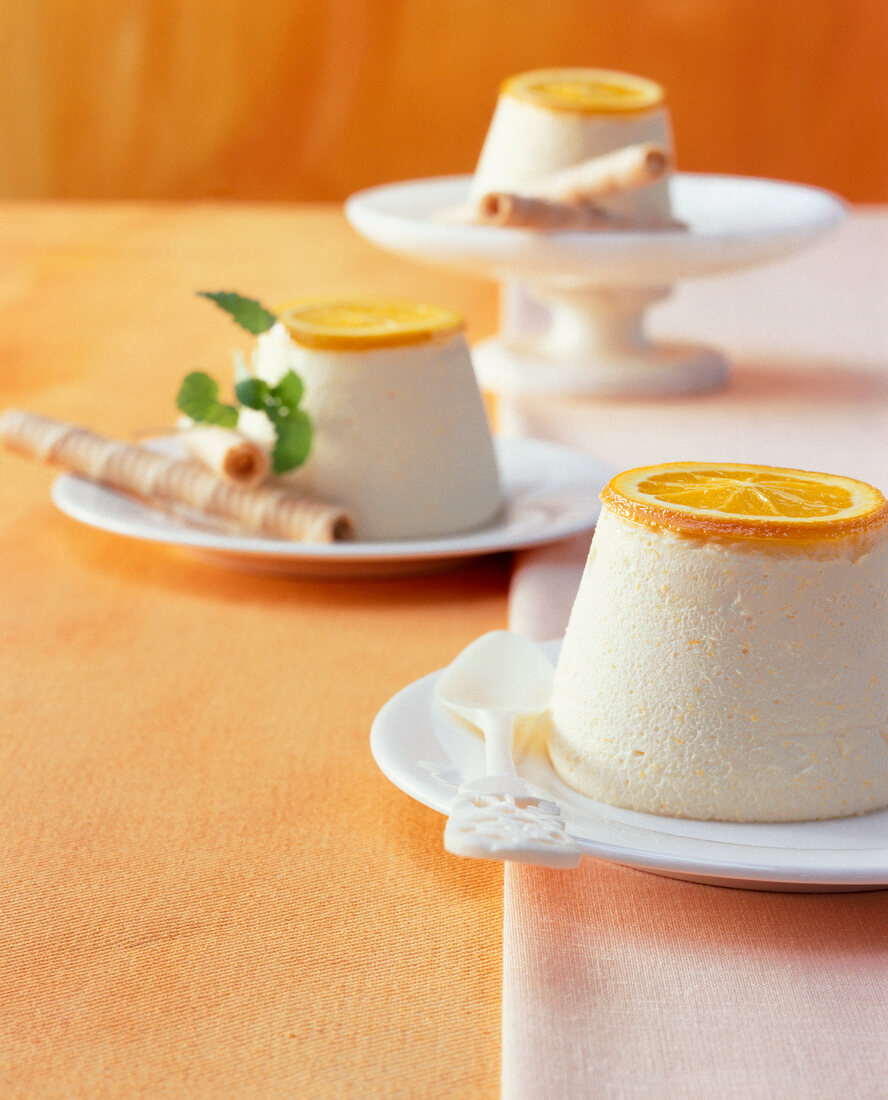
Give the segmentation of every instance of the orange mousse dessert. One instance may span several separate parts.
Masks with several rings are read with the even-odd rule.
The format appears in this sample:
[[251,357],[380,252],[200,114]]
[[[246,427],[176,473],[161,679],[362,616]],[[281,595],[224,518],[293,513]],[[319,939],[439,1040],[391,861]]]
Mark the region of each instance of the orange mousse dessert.
[[[292,369],[306,387],[302,404],[314,425],[312,449],[306,462],[282,480],[310,494],[340,503],[354,519],[356,537],[361,540],[426,539],[471,531],[493,522],[501,511],[502,495],[493,442],[459,314],[442,307],[413,302],[353,299],[323,299],[284,304],[276,312],[279,321],[258,337],[253,366],[256,376],[274,386]],[[269,429],[265,416],[244,409],[238,426],[256,438]]]
[[888,805],[888,505],[880,491],[853,478],[764,466],[688,462],[630,470],[615,477],[602,492],[603,508],[558,661],[552,704],[551,759],[563,781],[590,797],[612,805],[669,816],[744,822],[779,822],[855,815]]
[[578,68],[536,70],[516,75],[503,83],[473,180],[470,196],[476,200],[496,192],[513,192],[569,202],[584,190],[573,170],[588,163],[598,182],[586,196],[605,210],[623,216],[641,215],[667,217],[670,213],[668,174],[660,172],[656,181],[641,186],[628,164],[605,173],[608,179],[602,180],[597,168],[604,155],[632,149],[652,153],[655,149],[671,163],[673,144],[663,88],[652,80],[612,70]]

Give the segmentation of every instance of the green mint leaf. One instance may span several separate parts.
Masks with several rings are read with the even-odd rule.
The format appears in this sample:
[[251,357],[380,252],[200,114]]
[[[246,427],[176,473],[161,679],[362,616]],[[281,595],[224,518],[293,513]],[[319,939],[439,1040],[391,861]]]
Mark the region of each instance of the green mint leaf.
[[235,390],[239,402],[249,408],[261,411],[266,411],[269,393],[269,385],[263,380],[252,376],[237,382]]
[[207,423],[233,429],[237,427],[239,418],[237,409],[235,407],[226,405],[219,403],[208,411],[207,415],[204,416],[203,421]]
[[303,410],[294,410],[284,417],[276,417],[274,421],[277,433],[277,441],[272,452],[272,466],[274,474],[281,474],[293,469],[304,463],[310,453],[312,438],[312,425],[308,416]]
[[291,370],[286,373],[271,391],[272,395],[276,398],[286,407],[292,411],[296,410],[304,394],[304,384],[298,374]]
[[238,415],[234,407],[224,405],[218,401],[219,388],[217,383],[208,375],[203,372],[191,372],[184,378],[178,394],[176,402],[178,409],[195,421],[216,424],[227,427],[236,427]]
[[210,376],[202,372],[191,372],[186,376],[181,385],[177,398],[177,407],[185,414],[196,420],[202,420],[206,411],[218,402],[219,386]]
[[271,328],[277,320],[276,316],[254,299],[247,298],[233,292],[208,292],[198,291],[198,295],[212,300],[221,308],[230,314],[234,321],[249,332],[255,335],[261,334]]

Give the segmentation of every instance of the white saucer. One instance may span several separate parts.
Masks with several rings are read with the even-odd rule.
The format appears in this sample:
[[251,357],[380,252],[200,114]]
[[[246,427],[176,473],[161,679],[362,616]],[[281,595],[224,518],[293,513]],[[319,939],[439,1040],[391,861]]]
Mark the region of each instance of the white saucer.
[[430,178],[375,187],[354,194],[345,204],[346,217],[363,236],[383,247],[416,260],[453,266],[498,278],[601,286],[642,287],[668,285],[681,278],[719,273],[776,259],[812,242],[846,217],[846,206],[834,194],[814,187],[759,178],[718,175],[677,173],[670,181],[673,213],[688,225],[688,231],[600,232],[531,232],[520,229],[454,224],[440,220],[440,214],[467,201],[471,176]]
[[[61,511],[78,521],[113,533],[180,547],[209,562],[232,569],[267,574],[310,577],[360,577],[413,575],[449,569],[469,557],[514,550],[564,539],[593,527],[600,511],[599,493],[611,475],[595,458],[561,446],[525,438],[498,437],[495,445],[506,504],[501,520],[481,530],[445,538],[406,541],[312,544],[223,532],[151,508],[126,495],[70,474],[61,475],[52,486],[52,500]],[[179,442],[173,437],[154,443],[167,453],[179,453]]]
[[[574,792],[557,777],[546,755],[529,754],[517,762],[521,776],[550,792],[563,811],[568,831],[589,856],[668,876],[717,885],[756,889],[808,892],[888,888],[888,809],[853,818],[786,824],[738,824],[675,819],[622,810],[600,804]],[[434,687],[439,671],[416,681],[393,697],[380,711],[371,729],[371,750],[380,769],[396,786],[421,803],[446,815],[458,784],[483,773],[483,740],[434,705]],[[549,642],[542,647],[554,662],[561,643]]]

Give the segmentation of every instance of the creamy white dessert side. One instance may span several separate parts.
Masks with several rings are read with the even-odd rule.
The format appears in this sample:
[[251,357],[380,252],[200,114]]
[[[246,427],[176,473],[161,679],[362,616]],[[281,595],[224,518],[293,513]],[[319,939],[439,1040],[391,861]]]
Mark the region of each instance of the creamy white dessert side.
[[[309,459],[281,481],[322,498],[337,501],[351,514],[358,540],[426,539],[472,531],[494,521],[503,505],[499,476],[490,429],[458,313],[446,309],[413,303],[325,300],[291,305],[278,311],[279,321],[258,337],[253,367],[256,376],[273,386],[289,371],[295,371],[306,387],[302,406],[314,425]],[[268,421],[261,413],[240,409],[239,426],[245,433],[271,442]]]
[[[568,68],[531,71],[513,77],[503,83],[472,182],[470,198],[475,201],[495,191],[531,194],[554,175],[601,156],[631,147],[651,144],[664,151],[671,163],[673,146],[669,114],[662,87],[655,82],[626,73],[600,69]],[[646,186],[621,187],[596,197],[596,205],[619,215],[668,217],[671,209],[668,174]]]
[[859,814],[888,805],[888,505],[879,491],[851,479],[758,467],[677,464],[618,475],[603,492],[604,506],[560,654],[553,693],[550,756],[564,782],[590,797],[612,805],[669,816],[754,822],[806,820]]

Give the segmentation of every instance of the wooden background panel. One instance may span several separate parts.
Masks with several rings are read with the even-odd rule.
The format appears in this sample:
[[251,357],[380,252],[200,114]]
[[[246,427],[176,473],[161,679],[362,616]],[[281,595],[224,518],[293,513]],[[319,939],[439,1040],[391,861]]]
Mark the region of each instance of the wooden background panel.
[[879,0],[518,0],[263,0],[116,0],[0,0],[0,31],[6,70],[0,89],[0,196],[294,199],[341,199],[360,187],[405,178],[472,170],[502,78],[527,68],[572,64],[625,68],[661,80],[669,91],[681,169],[763,175],[828,186],[856,202],[888,201],[888,66],[888,4]]

